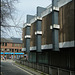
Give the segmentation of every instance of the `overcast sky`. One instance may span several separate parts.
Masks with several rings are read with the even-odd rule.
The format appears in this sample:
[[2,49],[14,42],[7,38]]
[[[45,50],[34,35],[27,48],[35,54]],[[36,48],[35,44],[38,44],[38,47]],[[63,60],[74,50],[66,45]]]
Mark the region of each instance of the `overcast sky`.
[[[46,7],[51,4],[51,0],[18,0],[20,1],[16,4],[15,2],[16,12],[14,17],[17,19],[15,20],[16,24],[18,23],[21,28],[23,25],[24,22],[25,24],[26,20],[26,16],[27,14],[31,15],[35,15],[36,13],[36,7],[38,6],[42,7]],[[9,32],[10,36],[20,38],[22,37],[22,34],[20,33],[16,33],[14,28],[13,27],[11,31],[12,31],[11,35]],[[14,23],[9,21],[11,24],[12,25],[14,25]],[[21,32],[21,30],[19,28],[18,30]]]
[[[18,15],[22,15],[22,18],[24,18],[25,19],[27,14],[34,15],[36,14],[36,8],[37,6],[46,7],[51,4],[51,0],[19,0],[19,3],[15,5],[16,6],[17,12]],[[26,20],[25,20],[26,21]]]

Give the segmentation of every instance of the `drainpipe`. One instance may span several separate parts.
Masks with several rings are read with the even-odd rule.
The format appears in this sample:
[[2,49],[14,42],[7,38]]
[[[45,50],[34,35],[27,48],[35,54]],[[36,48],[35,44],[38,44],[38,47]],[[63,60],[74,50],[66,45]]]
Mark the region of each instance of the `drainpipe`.
[[52,32],[53,44],[53,50],[55,51],[59,51],[59,39],[58,41],[59,37],[59,30],[60,26],[58,24],[58,15],[59,9],[58,4],[58,0],[52,0]]

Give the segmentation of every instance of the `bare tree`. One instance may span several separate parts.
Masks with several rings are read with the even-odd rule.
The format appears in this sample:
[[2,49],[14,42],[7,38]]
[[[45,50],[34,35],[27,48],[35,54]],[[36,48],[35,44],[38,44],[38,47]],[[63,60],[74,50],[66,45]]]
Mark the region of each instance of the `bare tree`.
[[[0,15],[1,23],[1,28],[0,33],[1,31],[2,35],[6,35],[4,34],[8,35],[7,32],[8,31],[12,30],[11,29],[11,26],[12,28],[13,26],[16,31],[15,27],[19,28],[22,28],[18,26],[19,25],[15,23],[13,14],[15,11],[15,5],[14,7],[15,2],[18,2],[18,0],[1,0],[1,6],[0,4],[1,10],[1,17]],[[10,20],[11,19],[13,21],[14,25],[10,25],[8,22],[8,20]]]

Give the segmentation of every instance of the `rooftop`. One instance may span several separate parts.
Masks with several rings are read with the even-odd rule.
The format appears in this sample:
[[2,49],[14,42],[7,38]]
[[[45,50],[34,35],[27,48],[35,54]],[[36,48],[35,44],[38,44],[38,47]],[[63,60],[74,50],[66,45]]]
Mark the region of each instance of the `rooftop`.
[[22,40],[19,38],[1,38],[1,42],[6,42],[17,43],[22,43]]

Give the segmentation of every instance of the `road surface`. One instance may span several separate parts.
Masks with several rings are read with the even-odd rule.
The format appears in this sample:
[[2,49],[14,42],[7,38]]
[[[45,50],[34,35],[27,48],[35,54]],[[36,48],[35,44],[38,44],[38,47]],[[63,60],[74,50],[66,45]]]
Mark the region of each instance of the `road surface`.
[[0,68],[1,66],[1,75],[34,75],[32,74],[27,71],[26,71],[15,65],[14,66],[14,62],[11,60],[2,60],[1,63]]

